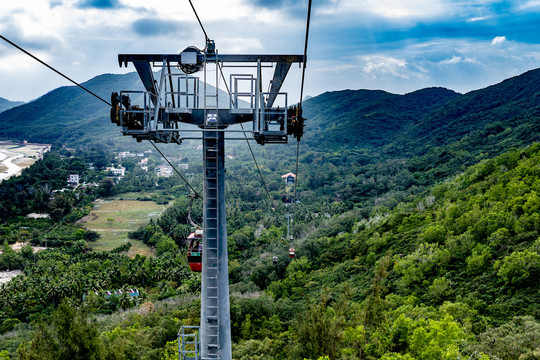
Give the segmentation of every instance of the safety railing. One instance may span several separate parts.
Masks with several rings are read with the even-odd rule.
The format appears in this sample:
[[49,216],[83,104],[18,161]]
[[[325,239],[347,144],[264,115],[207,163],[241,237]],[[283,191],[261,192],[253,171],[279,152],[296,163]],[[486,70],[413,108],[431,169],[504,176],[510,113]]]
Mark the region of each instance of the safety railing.
[[200,355],[200,351],[199,334],[200,326],[182,326],[178,333],[178,340],[179,360],[201,360]]

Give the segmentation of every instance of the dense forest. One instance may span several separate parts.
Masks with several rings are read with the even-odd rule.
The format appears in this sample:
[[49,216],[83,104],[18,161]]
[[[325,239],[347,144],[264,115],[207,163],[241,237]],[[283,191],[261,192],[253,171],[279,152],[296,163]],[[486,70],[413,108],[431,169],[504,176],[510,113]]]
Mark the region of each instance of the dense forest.
[[[504,360],[540,359],[540,165],[538,84],[540,72],[536,70],[485,89],[462,95],[443,89],[426,89],[404,95],[364,91],[330,92],[306,101],[306,114],[310,117],[301,151],[297,186],[299,203],[294,206],[293,244],[298,255],[292,260],[287,251],[291,243],[281,241],[287,231],[285,213],[291,211],[279,202],[286,188],[280,176],[294,169],[296,145],[254,148],[267,184],[269,200],[245,144],[234,144],[227,148],[227,209],[233,359],[339,359],[430,360],[441,359]],[[0,183],[0,241],[4,243],[0,257],[0,270],[19,270],[23,272],[0,288],[0,359],[178,359],[177,332],[181,326],[199,324],[200,275],[190,271],[186,263],[186,238],[192,229],[188,223],[189,189],[178,177],[157,178],[154,173],[141,171],[131,159],[114,160],[112,144],[89,143],[71,150],[58,146],[18,177]],[[143,242],[153,248],[154,256],[128,256],[129,242],[109,252],[92,251],[88,245],[100,237],[78,221],[89,213],[97,198],[116,198],[139,191],[141,200],[168,204],[161,216],[129,234],[131,242]],[[201,190],[200,153],[189,143],[181,149],[167,148],[168,153],[190,163],[193,187]],[[98,185],[70,192],[59,192],[72,171]],[[122,163],[129,171],[124,179],[115,183],[101,170],[110,163]],[[202,203],[194,201],[192,219],[202,224]],[[29,219],[24,216],[32,212],[51,214],[49,219]],[[351,128],[360,135],[350,141],[341,141]],[[19,252],[8,247],[17,241],[26,243]],[[30,245],[47,245],[47,249],[34,254]],[[149,168],[162,163],[154,154],[149,159]]]

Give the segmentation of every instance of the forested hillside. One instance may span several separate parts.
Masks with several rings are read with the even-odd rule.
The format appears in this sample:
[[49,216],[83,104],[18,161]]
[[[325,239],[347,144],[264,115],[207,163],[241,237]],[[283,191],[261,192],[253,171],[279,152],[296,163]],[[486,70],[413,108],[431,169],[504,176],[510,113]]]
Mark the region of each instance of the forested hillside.
[[317,144],[317,148],[322,149],[349,148],[363,148],[373,150],[389,143],[410,124],[415,122],[420,118],[444,105],[449,101],[459,96],[459,94],[445,88],[427,88],[403,95],[397,95],[382,91],[364,90],[349,90],[330,92],[309,99],[304,103],[306,116],[308,120],[308,130],[305,136],[306,142],[310,145]]
[[[401,95],[367,90],[330,92],[305,101],[307,120],[305,141],[301,146],[292,242],[282,241],[287,231],[285,214],[293,210],[279,202],[285,189],[281,175],[295,169],[296,145],[254,147],[270,201],[244,141],[228,146],[226,192],[233,359],[262,359],[507,360],[540,359],[540,177],[539,112],[540,70],[534,70],[488,88],[462,95],[438,87]],[[0,257],[0,269],[23,272],[0,288],[0,359],[126,359],[167,360],[179,358],[176,337],[179,326],[199,324],[200,275],[190,272],[185,260],[188,232],[189,189],[178,177],[158,178],[154,171],[143,171],[134,159],[114,159],[114,141],[106,147],[76,121],[57,144],[68,139],[78,142],[77,150],[56,146],[19,177],[0,183],[0,241],[4,243]],[[96,198],[118,199],[126,196],[168,205],[159,217],[129,234],[130,241],[109,252],[92,251],[89,245],[100,237],[80,220],[90,213]],[[72,97],[72,88],[60,88],[32,103],[0,113],[0,120],[26,115],[30,105],[59,127],[68,122],[69,112],[52,114],[46,99]],[[192,185],[198,190],[202,188],[201,155],[193,142],[165,150],[190,167]],[[75,172],[97,185],[63,192],[67,175]],[[128,255],[131,243],[140,241],[153,248],[153,256]],[[108,164],[124,165],[129,172],[118,182],[103,171]],[[104,90],[115,76],[105,75],[89,82]],[[32,127],[43,136],[48,136],[35,116],[20,128]],[[196,199],[192,211],[193,221],[202,223],[202,203]],[[148,166],[154,170],[163,160],[155,153],[148,158]],[[31,212],[48,213],[51,218],[34,220],[23,217]],[[105,114],[101,123],[95,115],[96,134],[110,124]],[[100,104],[88,105],[88,114],[100,114]],[[33,255],[30,244],[50,247]],[[129,87],[133,74],[123,75],[126,83],[113,89]],[[25,242],[20,251],[13,251],[8,244]],[[288,257],[288,247],[296,247],[296,258]]]
[[[18,107],[0,113],[0,140],[16,140],[60,145],[80,146],[87,147],[92,145],[107,146],[115,149],[124,148],[129,148],[134,142],[122,136],[117,126],[112,124],[110,120],[110,107],[104,102],[76,86],[64,86],[51,91],[37,99]],[[120,75],[116,74],[105,74],[97,76],[81,84],[83,86],[106,101],[110,101],[112,91],[140,91],[144,90],[137,72]],[[220,106],[229,107],[228,101],[223,101]],[[155,76],[159,80],[159,73]],[[210,86],[209,91],[214,88]]]
[[[26,140],[30,142],[57,144],[103,143],[107,140],[120,138],[118,131],[110,124],[109,115],[109,107],[104,103],[76,86],[65,86],[54,90],[27,104],[0,113],[0,138],[8,140]],[[109,102],[111,89],[126,89],[141,90],[140,80],[135,72],[124,75],[116,75],[108,74],[98,76],[82,84],[88,89]],[[109,128],[108,132],[103,130]]]
[[[540,115],[540,97],[538,91],[540,87],[540,69],[535,69],[492,86],[465,94],[450,101],[431,113],[418,119],[404,131],[397,136],[386,150],[391,154],[401,156],[422,155],[434,147],[441,147],[461,140],[465,137],[483,137],[485,143],[492,142],[500,133],[505,132],[505,137],[514,139],[518,138],[526,142],[538,141],[539,127],[538,121],[532,121]],[[516,144],[507,143],[501,148],[507,148]]]
[[[470,168],[463,174],[401,203],[389,212],[374,211],[365,219],[358,209],[328,218],[311,219],[297,239],[297,257],[292,261],[287,255],[288,245],[279,241],[285,230],[279,219],[260,211],[246,211],[242,220],[232,216],[229,228],[231,307],[235,359],[316,359],[321,356],[337,359],[533,359],[537,356],[540,334],[538,303],[540,267],[539,243],[540,235],[540,144],[521,150],[514,150]],[[69,247],[38,253],[34,261],[27,255],[20,255],[25,274],[2,287],[3,329],[18,329],[0,337],[0,343],[21,359],[57,359],[60,351],[73,351],[72,346],[84,347],[98,359],[116,356],[127,359],[159,359],[174,354],[175,331],[183,324],[196,324],[198,320],[198,277],[189,271],[170,238],[180,240],[177,225],[186,222],[187,199],[180,199],[158,221],[133,234],[133,238],[155,244],[159,257],[155,259],[137,257],[131,260],[121,253],[86,253],[80,240]],[[82,302],[80,296],[87,288],[134,287],[147,290],[145,310],[104,317],[99,322],[85,323],[92,313],[108,314],[119,308],[127,309],[141,303],[119,298],[112,302],[98,298]],[[50,313],[53,317],[32,330],[17,324],[21,321],[39,322]],[[13,261],[19,256],[4,248],[3,261]],[[86,338],[71,338],[64,331],[88,333]],[[194,220],[201,221],[199,207],[195,209]],[[272,256],[279,256],[278,265],[272,265]],[[65,322],[70,315],[80,320]],[[46,349],[56,343],[57,350]]]

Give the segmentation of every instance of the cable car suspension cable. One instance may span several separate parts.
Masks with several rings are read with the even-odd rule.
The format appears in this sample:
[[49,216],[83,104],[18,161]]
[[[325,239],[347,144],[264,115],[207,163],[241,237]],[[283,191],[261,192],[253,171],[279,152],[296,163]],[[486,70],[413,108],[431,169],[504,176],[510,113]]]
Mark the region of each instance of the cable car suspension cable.
[[[241,128],[242,128],[245,139],[257,169],[264,187],[266,193],[270,204],[273,205],[273,204],[268,188],[256,159],[248,138],[244,129],[243,124],[240,123]],[[191,0],[188,0],[198,21],[205,36],[205,40],[208,42],[209,38],[194,6]],[[223,81],[229,96],[232,96],[226,80],[221,66],[218,65]]]
[[[112,107],[112,104],[80,84],[61,72],[45,62],[3,36],[0,34],[0,38],[19,50],[45,66],[72,83],[98,99],[106,104],[110,107]],[[201,196],[195,191],[191,185],[181,174],[177,169],[157,147],[151,140],[150,142],[159,153],[181,178],[194,193],[199,197]]]
[[310,21],[311,12],[312,0],[309,0],[308,5],[307,17],[306,24],[306,32],[305,36],[304,53],[304,59],[302,73],[301,85],[300,100],[300,105],[302,105],[303,97],[303,92],[305,76],[305,72],[307,60],[307,54],[308,40]]
[[[257,169],[259,174],[270,204],[271,206],[274,205],[270,195],[269,192],[267,185],[265,181],[261,170],[256,159],[250,143],[245,131],[242,123],[240,123],[241,128],[243,131],[244,136],[249,149]],[[223,71],[221,66],[219,66],[219,69],[225,85],[227,92],[232,99],[232,95],[229,88],[224,76]]]
[[188,0],[198,21],[201,28],[205,36],[205,40],[207,41],[210,40],[202,23],[192,2],[191,0]]
[[203,199],[201,195],[197,192],[185,178],[168,159],[158,148],[153,141],[149,140],[150,144],[154,145],[153,146],[166,161],[174,170],[180,177],[188,186],[193,193],[194,193],[196,198],[200,198]]
[[190,199],[190,203],[188,213],[188,219],[189,223],[196,229],[199,229],[200,231],[201,227],[200,226],[194,223],[191,216],[193,203],[195,198],[198,198],[198,194],[192,194],[188,196]]
[[[300,95],[300,102],[299,106],[302,110],[303,94],[305,78],[305,73],[307,61],[307,51],[309,34],[310,20],[311,16],[312,0],[308,0],[308,6],[306,24],[306,28],[304,50],[304,60],[302,69],[302,73]],[[300,142],[298,139],[296,150],[296,164],[294,190],[293,215],[293,220],[294,218],[295,207],[297,200],[297,187],[299,176],[298,178],[299,156],[299,148]],[[292,240],[295,235],[291,235],[291,249],[292,247]],[[294,232],[294,223],[292,228]]]
[[111,103],[110,103],[99,96],[78,83],[51,66],[24,49],[3,36],[0,34],[0,38],[27,55],[31,57],[42,64],[66,79],[80,88],[94,96],[109,106],[112,107]]

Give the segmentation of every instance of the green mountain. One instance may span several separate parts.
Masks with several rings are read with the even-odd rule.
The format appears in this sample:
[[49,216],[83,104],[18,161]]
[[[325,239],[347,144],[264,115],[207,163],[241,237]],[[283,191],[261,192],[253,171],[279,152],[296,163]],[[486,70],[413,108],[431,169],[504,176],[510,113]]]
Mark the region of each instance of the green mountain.
[[503,132],[505,139],[512,138],[519,140],[511,144],[506,143],[503,149],[512,146],[520,146],[540,140],[540,122],[538,118],[540,114],[540,69],[535,69],[492,86],[456,97],[434,111],[426,114],[407,126],[387,147],[386,152],[393,155],[424,155],[430,148],[444,146],[459,141],[465,136],[484,136],[483,145],[494,144],[494,140]]
[[[461,95],[450,90],[441,88],[427,88],[403,95],[397,95],[382,91],[360,90],[348,90],[325,93],[306,100],[304,104],[305,114],[308,120],[304,139],[307,146],[314,150],[363,149],[385,158],[398,158],[425,155],[431,148],[445,146],[462,140],[464,136],[476,135],[489,138],[484,145],[492,144],[496,137],[504,133],[507,145],[518,146],[538,140],[537,120],[540,104],[538,93],[540,86],[540,69],[536,69],[486,88]],[[89,144],[106,141],[112,145],[122,140],[117,127],[110,124],[108,106],[75,86],[66,86],[54,90],[31,102],[0,113],[0,138],[63,144]],[[123,75],[104,74],[87,81],[83,85],[108,101],[112,91],[142,89],[136,72]],[[514,140],[509,145],[508,137]],[[483,150],[475,144],[476,149]]]
[[0,113],[7,110],[20,105],[24,104],[24,102],[16,101],[11,101],[4,98],[0,97]]
[[[540,159],[538,97],[540,72],[535,70],[490,87],[463,95],[435,87],[403,95],[367,90],[329,92],[304,102],[308,125],[301,155],[298,188],[300,203],[295,205],[291,242],[280,240],[287,232],[285,216],[292,208],[265,203],[261,183],[243,141],[230,151],[234,158],[227,161],[227,212],[233,358],[240,359],[495,360],[538,359],[540,355],[540,282]],[[198,324],[200,276],[189,272],[179,248],[186,247],[188,191],[177,177],[159,180],[135,171],[115,186],[105,180],[96,191],[111,196],[143,189],[174,203],[155,220],[131,234],[131,238],[156,246],[157,258],[125,257],[127,243],[109,253],[87,251],[83,240],[93,235],[72,222],[88,212],[90,198],[59,195],[52,200],[48,192],[54,179],[60,183],[72,169],[85,170],[85,161],[49,153],[22,175],[3,184],[4,213],[21,204],[53,212],[62,222],[11,217],[0,229],[0,239],[42,241],[41,233],[65,247],[43,251],[35,255],[28,248],[19,256],[4,245],[0,267],[24,269],[24,275],[0,288],[0,347],[10,350],[0,355],[23,359],[56,359],[86,348],[97,359],[178,359],[177,331],[180,326]],[[268,184],[270,197],[277,200],[285,187],[279,176],[294,164],[287,153],[295,144],[279,147],[256,147],[263,174],[273,179]],[[73,111],[80,100],[71,101],[72,89],[60,88],[38,99],[43,106],[35,110],[66,132],[60,135],[77,143],[97,141],[86,128],[52,116],[46,101],[67,99]],[[127,297],[115,299],[90,298],[88,308],[81,299],[85,291],[138,287],[146,297],[137,311],[116,312],[134,306]],[[87,82],[102,92],[131,87],[111,83],[117,75],[104,75]],[[111,126],[105,115],[93,123],[98,132]],[[100,114],[99,104],[85,105],[90,114]],[[195,202],[193,215],[200,222],[201,202]],[[296,258],[289,258],[289,247],[296,247]],[[202,185],[196,174],[194,184],[198,190]],[[189,169],[200,175],[200,164]],[[37,126],[35,118],[23,126]]]
[[[92,143],[120,138],[119,129],[109,121],[109,107],[98,99],[79,88],[74,86],[65,86],[54,90],[31,102],[4,112],[0,114],[0,138],[7,139],[27,140],[33,142],[73,145],[73,144]],[[136,73],[121,75],[106,74],[98,76],[82,84],[88,89],[109,102],[111,92],[127,89],[140,90],[142,86]]]
[[461,95],[445,88],[427,88],[403,95],[398,95],[378,90],[347,90],[332,92],[328,92],[308,100],[304,103],[305,115],[308,120],[305,139],[308,144],[316,144],[320,147],[331,148],[365,148],[373,150],[385,145],[392,141],[412,123]]
[[[76,86],[65,86],[54,90],[27,104],[0,113],[0,139],[22,140],[63,145],[71,145],[86,146],[106,143],[111,146],[116,146],[120,144],[124,148],[134,144],[131,138],[123,138],[118,127],[109,121],[110,106]],[[108,102],[113,91],[142,91],[143,87],[137,72],[120,75],[116,74],[106,74],[98,76],[80,84]],[[229,106],[224,103],[220,106]],[[210,86],[210,91],[215,88]],[[155,76],[159,78],[159,73]]]
[[[321,166],[309,184],[312,188],[325,187],[329,193],[342,199],[349,198],[354,203],[367,199],[388,198],[387,193],[409,189],[413,186],[428,186],[438,181],[459,173],[482,160],[495,157],[510,149],[527,146],[540,140],[540,69],[536,69],[489,87],[462,95],[440,88],[425,89],[403,95],[394,95],[382,91],[350,90],[326,93],[305,102],[305,112],[308,118],[304,146],[310,149],[302,160],[313,165],[322,162],[336,166],[349,165],[339,170]],[[356,176],[362,176],[364,181],[357,180]]]
[[[494,144],[495,137],[504,132],[506,139],[510,138],[516,140],[511,143],[507,140],[504,148],[511,146],[520,146],[539,140],[538,121],[534,121],[540,115],[540,69],[535,69],[492,86],[461,95],[446,89],[438,88],[430,88],[403,95],[391,94],[383,91],[351,90],[328,92],[308,100],[304,104],[307,120],[305,140],[308,145],[314,144],[327,150],[334,149],[360,149],[375,150],[376,155],[382,155],[386,158],[399,158],[425,155],[431,148],[445,146],[462,140],[463,137],[473,135],[483,137],[495,136],[484,140],[484,145]],[[475,148],[482,150],[475,144]]]

